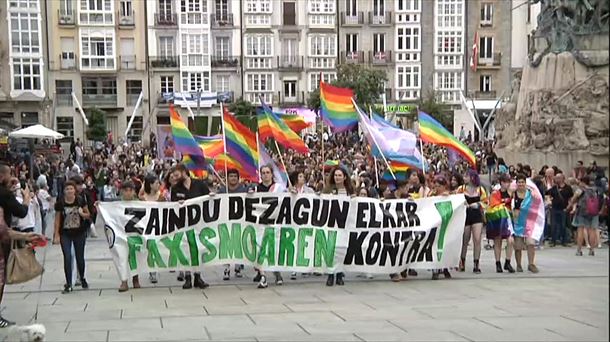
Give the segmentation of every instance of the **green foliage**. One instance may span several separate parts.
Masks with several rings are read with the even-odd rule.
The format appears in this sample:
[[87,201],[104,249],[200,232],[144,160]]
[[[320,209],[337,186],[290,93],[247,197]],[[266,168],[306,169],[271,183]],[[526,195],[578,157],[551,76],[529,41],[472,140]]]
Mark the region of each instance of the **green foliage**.
[[[377,103],[379,98],[384,91],[384,83],[388,80],[385,71],[372,69],[362,65],[356,64],[343,64],[338,67],[337,75],[337,79],[330,84],[340,87],[349,88],[353,90],[355,95],[355,99],[358,105],[363,109],[368,111],[369,106],[373,106]],[[307,103],[309,108],[316,111],[320,108],[319,89],[311,92]]]
[[250,129],[254,132],[256,132],[258,128],[258,124],[256,118],[256,107],[249,102],[240,98],[233,103],[229,105],[229,112],[233,113],[239,121]]
[[103,141],[107,139],[106,118],[106,113],[102,110],[95,107],[89,111],[88,119],[89,125],[87,131],[87,139],[94,141]]
[[440,102],[438,98],[434,92],[430,92],[432,93],[428,93],[426,97],[420,98],[417,104],[417,107],[413,109],[412,113],[416,118],[418,109],[430,115],[438,121],[447,129],[451,132],[453,131],[453,112],[450,106]]

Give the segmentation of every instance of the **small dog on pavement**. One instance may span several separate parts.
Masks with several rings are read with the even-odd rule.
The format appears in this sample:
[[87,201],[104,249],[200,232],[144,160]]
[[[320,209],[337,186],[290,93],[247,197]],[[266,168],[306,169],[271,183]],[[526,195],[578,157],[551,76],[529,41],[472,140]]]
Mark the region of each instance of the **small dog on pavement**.
[[21,326],[13,326],[9,327],[9,333],[6,342],[45,342],[46,329],[44,325],[40,324],[31,324],[33,325]]

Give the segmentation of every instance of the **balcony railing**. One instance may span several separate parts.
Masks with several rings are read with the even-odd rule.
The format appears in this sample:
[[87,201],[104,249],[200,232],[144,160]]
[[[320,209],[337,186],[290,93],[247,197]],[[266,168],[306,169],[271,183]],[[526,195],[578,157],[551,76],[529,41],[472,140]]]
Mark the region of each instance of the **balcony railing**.
[[475,91],[473,97],[476,99],[496,99],[496,92],[495,90],[491,90],[489,91]]
[[[75,70],[76,68],[76,61],[77,59],[75,54],[72,54],[72,56],[68,56],[63,54],[60,54],[59,58],[60,62],[60,69],[63,70]],[[68,58],[71,57],[73,58]]]
[[155,13],[155,25],[158,26],[177,26],[178,21],[177,18],[177,14],[173,13],[165,14]]
[[348,26],[352,25],[356,26],[365,24],[364,23],[364,13],[362,12],[351,13],[341,12],[341,25]]
[[82,97],[83,107],[91,107],[95,106],[100,107],[117,107],[117,94],[83,94]]
[[369,25],[374,26],[378,26],[391,25],[392,23],[392,16],[391,12],[385,12],[381,13],[369,12]]
[[279,92],[277,93],[277,97],[279,100],[279,104],[282,105],[295,105],[304,104],[305,102],[305,92],[303,91],[296,91],[294,95],[295,96],[288,96],[284,93],[283,92]]
[[67,107],[73,106],[73,98],[71,94],[61,93],[56,93],[55,96],[55,102],[56,106]]
[[280,56],[277,56],[277,61],[278,69],[281,70],[301,70],[303,69],[304,57],[302,56],[288,55],[284,55]]
[[234,26],[234,23],[233,14],[229,13],[225,13],[223,14],[220,13],[210,14],[210,20],[212,28],[230,28]]
[[375,52],[373,51],[369,51],[369,62],[374,65],[386,65],[391,63],[392,61],[392,51],[379,51]]
[[230,69],[237,68],[239,65],[239,56],[226,56],[212,55],[211,58],[211,67],[214,68],[232,68]]
[[179,65],[179,57],[177,56],[152,56],[150,57],[149,58],[149,63],[152,69],[153,68],[166,69],[173,68],[177,68]]
[[341,54],[341,59],[342,63],[356,63],[356,64],[365,62],[364,61],[364,52],[362,51],[351,51],[345,52],[347,51],[342,51]]
[[502,53],[500,52],[494,52],[490,58],[485,57],[479,57],[478,63],[478,67],[482,68],[489,67],[495,68],[496,67],[500,67],[501,65],[502,57]]
[[270,56],[266,56],[264,57],[245,57],[245,67],[248,69],[272,69],[276,67],[274,62],[274,58]]
[[60,10],[62,9],[58,10],[58,21],[59,25],[75,25],[75,16],[74,11],[73,9],[67,10]]
[[136,60],[135,55],[124,55],[119,57],[120,61],[120,66],[121,70],[135,70],[136,68]]
[[118,21],[117,21],[119,26],[129,27],[134,26],[135,26],[135,13],[132,9],[131,11],[124,13],[120,13],[123,11],[119,11],[117,14]]

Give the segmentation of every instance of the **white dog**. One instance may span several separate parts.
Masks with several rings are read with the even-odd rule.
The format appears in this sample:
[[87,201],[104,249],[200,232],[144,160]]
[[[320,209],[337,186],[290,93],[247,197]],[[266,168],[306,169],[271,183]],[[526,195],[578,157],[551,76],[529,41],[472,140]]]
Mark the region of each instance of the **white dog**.
[[33,324],[26,326],[10,326],[9,331],[8,338],[5,340],[8,342],[45,342],[46,329],[44,325],[40,324]]

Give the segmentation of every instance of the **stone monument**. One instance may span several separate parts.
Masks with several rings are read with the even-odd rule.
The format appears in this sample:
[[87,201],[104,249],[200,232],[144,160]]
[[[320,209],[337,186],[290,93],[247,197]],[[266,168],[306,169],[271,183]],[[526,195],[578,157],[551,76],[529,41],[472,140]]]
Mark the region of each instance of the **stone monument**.
[[526,162],[537,168],[544,164],[555,165],[569,171],[578,160],[590,161],[596,160],[598,165],[607,167],[609,154],[609,61],[608,46],[610,0],[532,0],[541,3],[541,11],[537,19],[538,27],[533,33],[528,64],[524,68],[521,74],[515,75],[509,102],[501,108],[496,117],[497,150],[509,163]]

